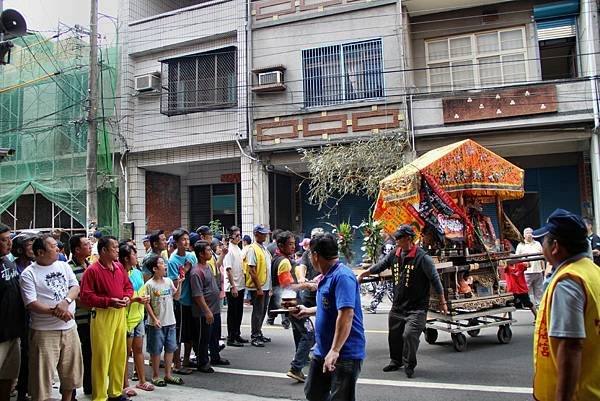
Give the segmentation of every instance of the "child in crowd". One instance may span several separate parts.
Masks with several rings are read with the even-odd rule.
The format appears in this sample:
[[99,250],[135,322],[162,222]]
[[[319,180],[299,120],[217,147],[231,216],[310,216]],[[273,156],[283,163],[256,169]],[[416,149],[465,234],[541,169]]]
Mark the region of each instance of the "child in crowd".
[[[146,263],[147,268],[153,272],[152,278],[147,281],[145,287],[146,292],[150,297],[150,302],[145,306],[150,318],[147,339],[147,350],[151,356],[153,375],[152,383],[156,386],[163,387],[169,384],[181,385],[184,381],[179,377],[172,376],[171,372],[174,352],[177,348],[176,329],[176,322],[173,305],[173,300],[179,300],[181,284],[185,278],[184,274],[180,275],[178,286],[174,285],[173,281],[167,277],[167,267],[162,257],[152,256]],[[164,348],[164,363],[165,375],[163,380],[159,378],[160,357]]]
[[[130,303],[126,308],[127,330],[127,348],[128,356],[133,355],[135,369],[139,382],[136,386],[137,389],[148,391],[154,391],[154,385],[145,380],[144,367],[143,340],[145,334],[144,325],[144,308],[151,298],[146,294],[142,272],[136,268],[137,262],[137,252],[134,246],[125,243],[120,246],[119,251],[119,261],[127,272],[133,287],[134,293]],[[128,364],[126,362],[124,380],[124,393],[128,396],[133,396],[137,395],[134,389],[129,389]]]
[[507,291],[512,292],[515,297],[515,304],[517,308],[529,308],[532,312],[535,318],[537,313],[536,308],[530,299],[528,292],[528,287],[525,278],[524,271],[528,268],[528,264],[525,261],[513,264],[509,264],[505,267]]

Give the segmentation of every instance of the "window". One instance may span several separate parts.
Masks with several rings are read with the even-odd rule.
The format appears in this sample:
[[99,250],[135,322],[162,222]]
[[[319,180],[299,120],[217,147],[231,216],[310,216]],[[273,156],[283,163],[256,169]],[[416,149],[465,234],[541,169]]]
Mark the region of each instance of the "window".
[[431,91],[439,91],[500,85],[505,84],[522,82],[527,81],[525,32],[523,28],[514,28],[505,30],[472,34],[433,40],[426,42],[426,52],[428,72],[428,83]]
[[380,98],[384,96],[382,42],[381,38],[367,41],[302,50],[303,71],[304,107],[310,107],[337,104],[358,99]]
[[161,95],[161,113],[168,115],[182,114],[213,109],[235,107],[237,103],[237,60],[235,47],[230,47],[205,53],[168,60],[162,63],[163,90],[166,86],[167,91]]

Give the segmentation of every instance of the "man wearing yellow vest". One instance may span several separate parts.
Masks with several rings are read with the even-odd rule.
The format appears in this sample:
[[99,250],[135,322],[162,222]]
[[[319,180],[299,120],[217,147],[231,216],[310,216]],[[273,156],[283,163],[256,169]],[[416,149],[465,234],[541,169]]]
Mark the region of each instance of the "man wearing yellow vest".
[[600,381],[597,376],[600,371],[600,269],[587,257],[589,244],[586,225],[581,217],[563,209],[556,209],[548,219],[546,225],[533,233],[534,238],[543,238],[542,247],[545,258],[554,268],[549,279],[538,310],[534,339],[534,399],[540,401],[585,401],[600,400]]
[[270,230],[260,223],[254,227],[253,232],[255,240],[250,246],[246,255],[247,268],[246,287],[250,294],[253,308],[251,318],[251,345],[258,347],[264,347],[264,344],[272,340],[262,334],[262,327],[266,314],[268,306],[269,295],[271,287],[271,255],[264,245]]

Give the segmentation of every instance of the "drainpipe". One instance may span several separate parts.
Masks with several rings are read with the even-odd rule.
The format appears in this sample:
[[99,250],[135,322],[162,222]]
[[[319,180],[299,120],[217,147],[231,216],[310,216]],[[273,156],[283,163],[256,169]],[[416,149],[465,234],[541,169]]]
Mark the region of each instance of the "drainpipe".
[[[127,163],[126,159],[130,149],[126,149],[121,156],[119,161],[121,169],[123,173],[124,187],[124,221],[129,221],[129,205],[128,176],[128,172]],[[125,159],[125,167],[123,162]]]
[[597,76],[598,75],[595,54],[598,46],[594,40],[593,28],[597,27],[594,23],[592,10],[596,5],[592,2],[588,2],[588,8],[586,14],[587,25],[586,30],[587,41],[592,47],[587,50],[588,55],[590,83],[592,96],[594,123],[594,127],[592,131],[590,156],[592,175],[592,181],[594,224],[597,231],[600,227],[600,141],[598,137],[600,133],[600,118]]

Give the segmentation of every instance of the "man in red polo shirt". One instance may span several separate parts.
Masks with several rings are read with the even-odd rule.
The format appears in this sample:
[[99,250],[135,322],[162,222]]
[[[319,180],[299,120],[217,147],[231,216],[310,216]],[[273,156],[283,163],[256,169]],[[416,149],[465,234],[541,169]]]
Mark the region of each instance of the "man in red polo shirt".
[[90,329],[91,333],[92,359],[92,401],[105,401],[108,393],[108,401],[121,401],[128,400],[127,396],[122,395],[126,357],[126,324],[125,307],[130,303],[130,299],[133,295],[133,287],[126,272],[118,262],[118,243],[115,237],[105,236],[98,239],[98,249],[99,259],[86,269],[82,277],[80,298],[81,302],[90,308],[94,308],[92,312]]

